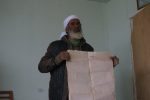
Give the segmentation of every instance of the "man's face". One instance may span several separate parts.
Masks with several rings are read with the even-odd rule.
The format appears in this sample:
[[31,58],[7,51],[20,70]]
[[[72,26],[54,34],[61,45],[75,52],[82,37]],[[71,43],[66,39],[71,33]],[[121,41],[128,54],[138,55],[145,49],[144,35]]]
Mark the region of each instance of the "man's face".
[[77,19],[72,19],[68,24],[67,29],[66,27],[66,32],[70,32],[69,33],[71,32],[76,33],[81,32],[81,24],[79,20]]

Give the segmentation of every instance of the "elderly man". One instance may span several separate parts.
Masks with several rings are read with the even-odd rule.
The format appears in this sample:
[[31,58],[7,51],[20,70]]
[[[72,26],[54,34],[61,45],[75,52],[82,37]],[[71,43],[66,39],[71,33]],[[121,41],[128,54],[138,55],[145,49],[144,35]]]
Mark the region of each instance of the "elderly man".
[[[40,72],[43,73],[49,73],[50,71],[51,77],[49,87],[49,100],[68,100],[68,92],[69,94],[68,87],[67,76],[66,61],[70,60],[71,59],[69,53],[68,54],[67,50],[73,50],[90,51],[94,51],[93,47],[87,43],[83,37],[81,25],[80,20],[77,16],[73,15],[71,15],[66,18],[64,22],[64,26],[65,32],[61,34],[60,38],[62,39],[58,40],[57,40],[51,43],[48,48],[46,53],[45,54],[41,59],[38,66]],[[111,57],[113,58],[114,66],[117,64],[118,64],[118,59],[115,57]]]

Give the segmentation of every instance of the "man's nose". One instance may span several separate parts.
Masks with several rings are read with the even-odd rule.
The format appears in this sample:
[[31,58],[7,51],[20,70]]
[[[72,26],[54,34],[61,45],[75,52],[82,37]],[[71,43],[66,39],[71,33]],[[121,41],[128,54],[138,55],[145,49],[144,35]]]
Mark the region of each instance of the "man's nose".
[[75,27],[80,27],[80,25],[79,24],[75,24]]

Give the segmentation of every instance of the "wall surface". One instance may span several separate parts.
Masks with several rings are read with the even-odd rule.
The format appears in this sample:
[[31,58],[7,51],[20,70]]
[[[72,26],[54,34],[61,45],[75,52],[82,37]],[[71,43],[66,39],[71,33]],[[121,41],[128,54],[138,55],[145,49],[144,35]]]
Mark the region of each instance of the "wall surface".
[[68,15],[73,14],[78,15],[81,19],[83,26],[83,30],[85,37],[90,44],[94,47],[96,51],[104,51],[108,50],[108,36],[104,33],[103,26],[104,21],[102,17],[101,10],[101,5],[100,3],[84,0],[0,0],[0,59],[0,89],[3,90],[12,89],[14,92],[15,100],[48,100],[48,86],[50,74],[42,74],[38,72],[38,64],[41,58],[44,54],[50,42],[54,40],[59,38],[59,33],[63,31],[63,21]]
[[136,10],[136,0],[112,0],[106,4],[103,5],[105,22],[105,32],[109,34],[109,40],[108,38],[109,44],[109,50],[119,57],[120,61],[120,64],[115,68],[116,80],[116,92],[117,100],[134,100],[134,96],[133,81],[133,70],[132,63],[131,40],[131,32],[130,21],[130,17],[135,14]]
[[43,74],[39,73],[37,67],[40,59],[44,54],[50,42],[54,40],[59,38],[59,33],[63,31],[63,22],[64,18],[71,14],[75,14],[79,16],[82,22],[84,35],[87,40],[95,49],[95,51],[111,51],[120,58],[120,64],[115,68],[116,78],[116,92],[117,100],[133,100],[133,78],[131,57],[130,40],[131,31],[130,24],[130,17],[135,13],[136,9],[136,0],[112,0],[107,3],[102,3],[94,1],[84,0],[22,0],[0,0],[0,63],[0,89],[10,89],[14,90],[15,100],[48,100],[48,85],[50,74]]

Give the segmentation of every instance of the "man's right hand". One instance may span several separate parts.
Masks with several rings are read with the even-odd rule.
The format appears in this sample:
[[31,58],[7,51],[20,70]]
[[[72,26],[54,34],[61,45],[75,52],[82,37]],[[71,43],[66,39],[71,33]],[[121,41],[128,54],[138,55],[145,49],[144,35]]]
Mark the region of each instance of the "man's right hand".
[[70,60],[70,55],[67,51],[63,51],[59,53],[58,56],[61,60],[68,60],[66,61]]
[[67,51],[63,51],[59,53],[55,58],[55,63],[58,64],[65,60],[68,61],[70,60],[70,55]]

